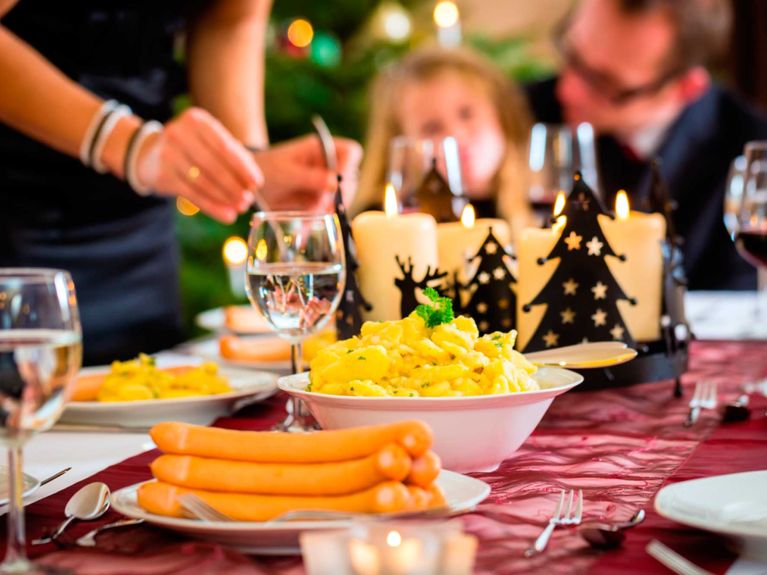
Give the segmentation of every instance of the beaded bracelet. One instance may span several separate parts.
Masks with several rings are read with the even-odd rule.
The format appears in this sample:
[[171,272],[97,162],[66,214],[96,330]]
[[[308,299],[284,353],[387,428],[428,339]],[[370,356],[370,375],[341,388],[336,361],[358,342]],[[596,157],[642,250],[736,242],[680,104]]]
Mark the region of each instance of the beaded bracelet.
[[127,146],[124,161],[124,170],[125,178],[131,187],[138,195],[145,196],[150,195],[150,187],[142,185],[136,173],[137,169],[138,153],[147,137],[163,130],[163,125],[159,122],[151,120],[146,122],[136,129],[132,135]]
[[91,152],[93,147],[94,139],[96,135],[101,129],[106,118],[119,104],[116,100],[106,100],[93,116],[87,128],[79,149],[79,158],[84,166],[90,167]]
[[123,104],[121,104],[116,107],[106,116],[96,134],[93,141],[91,157],[91,165],[96,172],[102,174],[106,173],[107,168],[101,161],[101,156],[109,136],[119,121],[123,118],[132,114],[131,108]]

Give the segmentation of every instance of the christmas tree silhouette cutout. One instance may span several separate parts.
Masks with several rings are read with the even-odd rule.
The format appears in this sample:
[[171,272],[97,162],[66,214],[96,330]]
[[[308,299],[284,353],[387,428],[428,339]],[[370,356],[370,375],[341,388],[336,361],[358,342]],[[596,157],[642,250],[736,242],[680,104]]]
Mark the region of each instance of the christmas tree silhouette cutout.
[[465,203],[465,199],[454,195],[448,183],[437,168],[437,160],[433,157],[432,165],[414,194],[418,211],[432,215],[438,223],[459,221],[462,208]]
[[513,287],[516,281],[506,262],[509,256],[490,228],[487,237],[470,261],[477,264],[476,271],[465,287],[471,294],[462,312],[474,318],[480,332],[484,334],[496,331],[509,331],[515,326],[516,296]]
[[533,300],[523,306],[523,312],[529,312],[532,306],[546,305],[546,311],[524,351],[532,351],[590,341],[616,340],[629,343],[633,341],[617,306],[619,300],[635,301],[624,292],[608,268],[605,258],[611,256],[625,260],[625,255],[616,255],[605,238],[597,217],[606,213],[600,202],[578,172],[574,177],[574,184],[565,206],[563,214],[567,219],[557,242],[546,258],[541,258],[538,262],[541,266],[549,260],[558,259],[559,263],[552,277]]
[[341,189],[341,176],[338,176],[338,184],[335,196],[335,211],[340,224],[342,238],[345,252],[346,278],[343,294],[336,312],[336,330],[338,339],[347,339],[354,336],[359,335],[363,321],[362,316],[362,309],[368,312],[372,310],[372,305],[364,299],[359,287],[356,276],[356,271],[359,266],[356,255],[356,248],[343,199]]

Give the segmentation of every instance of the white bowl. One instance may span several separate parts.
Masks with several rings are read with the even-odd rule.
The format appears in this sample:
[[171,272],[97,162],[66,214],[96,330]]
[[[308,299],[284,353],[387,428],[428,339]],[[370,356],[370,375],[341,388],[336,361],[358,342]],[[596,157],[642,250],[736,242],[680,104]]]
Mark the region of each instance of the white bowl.
[[336,429],[392,422],[409,419],[419,419],[430,425],[434,433],[434,451],[441,457],[444,468],[458,472],[493,471],[523,443],[536,427],[555,397],[583,382],[581,374],[559,368],[540,368],[533,376],[542,388],[536,391],[465,397],[406,398],[394,397],[366,397],[330,395],[304,391],[309,382],[309,373],[281,377],[278,384],[281,389],[304,400],[312,414],[324,429]]

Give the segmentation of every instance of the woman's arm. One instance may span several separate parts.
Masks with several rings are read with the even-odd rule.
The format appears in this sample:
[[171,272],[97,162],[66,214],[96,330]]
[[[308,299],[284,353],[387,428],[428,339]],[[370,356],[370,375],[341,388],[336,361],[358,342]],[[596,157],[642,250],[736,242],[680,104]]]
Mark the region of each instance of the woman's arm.
[[188,42],[188,72],[192,99],[195,104],[207,110],[220,121],[235,137],[248,146],[261,148],[267,146],[268,138],[264,114],[264,103],[263,99],[265,39],[271,0],[219,0],[199,16],[189,29]]

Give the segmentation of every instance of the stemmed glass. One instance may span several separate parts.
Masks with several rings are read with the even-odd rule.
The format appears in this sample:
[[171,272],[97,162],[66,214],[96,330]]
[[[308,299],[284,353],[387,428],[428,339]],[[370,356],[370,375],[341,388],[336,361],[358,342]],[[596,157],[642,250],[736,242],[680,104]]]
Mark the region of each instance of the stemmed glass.
[[586,122],[574,127],[563,125],[536,123],[531,130],[528,161],[530,180],[528,196],[536,212],[546,221],[549,217],[558,192],[562,191],[568,193],[572,184],[572,176],[575,171],[581,171],[585,182],[599,193],[596,163],[595,138],[592,126]]
[[[344,250],[338,218],[333,214],[322,214],[294,211],[280,212],[258,212],[253,216],[249,233],[246,288],[252,304],[257,307],[280,337],[290,342],[292,373],[300,373],[303,369],[301,344],[310,335],[322,329],[334,315],[340,301],[345,281]],[[293,397],[287,418],[275,428],[285,431],[309,431],[315,427],[304,419],[300,399]]]
[[[745,151],[746,164],[744,169],[742,195],[735,234],[735,244],[741,256],[755,266],[759,274],[763,274],[767,268],[767,141],[756,141],[746,144]],[[765,308],[765,290],[761,281],[757,294],[758,308],[759,315],[763,317],[767,312]]]
[[9,501],[7,546],[5,558],[0,567],[0,573],[48,573],[51,569],[33,564],[26,558],[22,492],[22,446],[34,433],[51,428],[63,410],[67,389],[80,367],[82,354],[79,314],[72,279],[66,271],[48,269],[0,268],[0,438],[8,449]]

